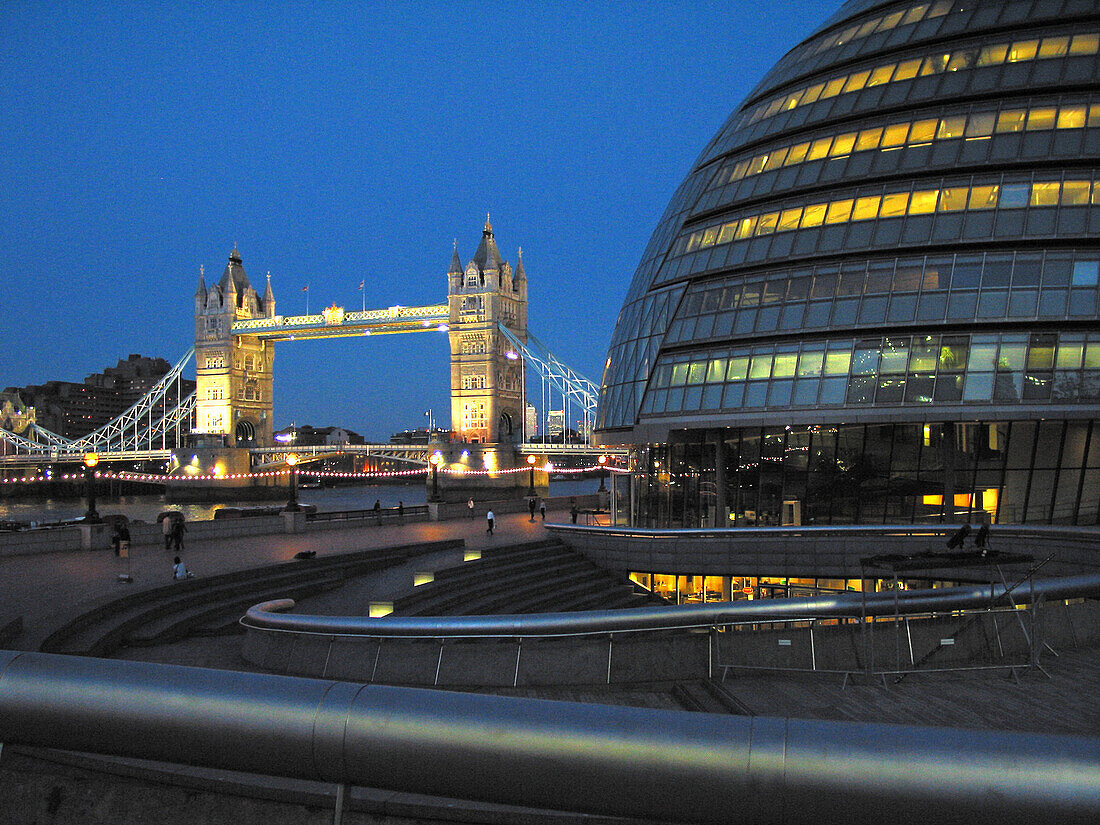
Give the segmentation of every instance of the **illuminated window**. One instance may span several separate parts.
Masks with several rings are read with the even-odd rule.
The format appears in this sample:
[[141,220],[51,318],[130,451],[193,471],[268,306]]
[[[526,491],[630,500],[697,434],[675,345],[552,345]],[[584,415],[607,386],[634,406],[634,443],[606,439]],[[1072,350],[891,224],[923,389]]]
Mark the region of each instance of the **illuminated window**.
[[856,133],[849,133],[836,137],[830,151],[830,155],[834,157],[847,155],[851,153],[855,144],[856,138]]
[[981,66],[999,65],[1005,62],[1008,52],[1008,44],[998,44],[984,47],[980,50],[976,66],[983,67]]
[[982,137],[992,135],[996,117],[995,113],[981,113],[972,115],[968,119],[965,135],[968,138]]
[[952,187],[943,189],[941,193],[938,207],[940,211],[957,211],[966,209],[967,201],[970,190],[965,187]]
[[772,212],[760,216],[756,228],[756,235],[772,234],[775,230],[779,214],[778,212]]
[[808,142],[795,145],[789,151],[785,159],[785,165],[790,165],[802,163],[808,152],[810,144]]
[[897,64],[897,68],[893,76],[893,82],[907,80],[916,77],[920,69],[922,61],[918,58],[913,60],[905,61]]
[[783,210],[780,216],[777,226],[777,231],[789,231],[797,228],[799,224],[802,214],[802,208]]
[[1043,39],[1038,52],[1038,59],[1046,59],[1064,57],[1068,52],[1070,37],[1049,37]]
[[880,126],[876,128],[862,130],[858,135],[855,146],[855,151],[861,151],[877,149],[882,136],[883,130]]
[[909,214],[928,214],[935,211],[939,194],[939,190],[922,190],[913,193],[909,205]]
[[1057,118],[1056,129],[1084,128],[1086,121],[1086,107],[1082,105],[1080,106],[1064,106],[1059,109]]
[[834,201],[828,205],[825,221],[828,224],[844,223],[849,220],[852,214],[853,199],[844,199],[846,200]]
[[971,188],[969,204],[969,209],[974,210],[990,209],[994,208],[998,205],[999,197],[999,187],[995,185],[989,185],[985,186],[976,186]]
[[929,142],[934,138],[939,122],[937,119],[931,119],[918,121],[912,124],[908,140],[909,144],[915,144]]
[[1054,129],[1057,111],[1053,106],[1049,108],[1039,108],[1030,110],[1028,114],[1026,128],[1029,131],[1045,130]]
[[1097,54],[1100,49],[1100,33],[1093,32],[1093,33],[1078,34],[1073,36],[1069,49],[1069,55],[1090,55]]
[[1003,111],[997,116],[996,133],[1015,132],[1019,132],[1024,130],[1025,122],[1027,113],[1026,110],[1010,110]]
[[1083,206],[1089,204],[1090,183],[1087,181],[1065,181],[1062,185],[1061,204],[1065,206]]
[[804,211],[801,223],[801,228],[809,228],[819,226],[824,222],[828,204],[821,203],[807,206]]
[[910,128],[910,124],[906,123],[894,124],[886,127],[883,133],[881,145],[884,148],[904,145]]
[[936,139],[949,139],[962,137],[965,129],[966,122],[966,118],[962,116],[941,119],[935,134]]
[[904,192],[900,193],[893,193],[883,196],[879,214],[880,218],[896,217],[905,215],[907,206],[909,199],[909,193]]
[[1060,182],[1048,182],[1044,183],[1034,183],[1031,188],[1030,206],[1054,206],[1058,204],[1061,186]]
[[1019,41],[1012,44],[1008,51],[1007,63],[1029,61],[1035,59],[1038,50],[1039,40],[1028,40],[1026,41]]
[[895,65],[888,65],[879,67],[873,70],[870,74],[866,84],[867,87],[872,87],[884,84],[889,83],[895,69]]
[[827,156],[832,142],[832,138],[823,138],[814,141],[811,145],[807,158],[808,161],[816,160]]
[[853,221],[872,219],[877,217],[881,200],[881,196],[864,196],[856,199],[851,217]]

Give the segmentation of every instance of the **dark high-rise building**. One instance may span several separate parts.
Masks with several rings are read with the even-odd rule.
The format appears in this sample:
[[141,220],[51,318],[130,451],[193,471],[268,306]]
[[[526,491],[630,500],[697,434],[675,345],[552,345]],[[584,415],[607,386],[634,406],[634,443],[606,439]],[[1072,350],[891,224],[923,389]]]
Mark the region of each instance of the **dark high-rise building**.
[[853,0],[775,65],[703,150],[655,229],[631,284],[612,340],[602,384],[597,426],[604,442],[635,445],[632,509],[639,525],[695,526],[761,518],[822,524],[994,519],[1001,522],[1094,524],[1100,499],[1100,330],[1096,296],[1100,266],[1100,20],[1094,0],[892,2]]
[[[92,432],[124,413],[147,393],[172,369],[172,365],[164,359],[131,354],[127,359],[118,361],[117,365],[87,376],[82,383],[55,380],[23,388],[8,388],[5,392],[17,394],[25,406],[34,409],[37,424],[65,438],[79,438]],[[196,382],[180,378],[180,395],[184,397],[194,391]]]

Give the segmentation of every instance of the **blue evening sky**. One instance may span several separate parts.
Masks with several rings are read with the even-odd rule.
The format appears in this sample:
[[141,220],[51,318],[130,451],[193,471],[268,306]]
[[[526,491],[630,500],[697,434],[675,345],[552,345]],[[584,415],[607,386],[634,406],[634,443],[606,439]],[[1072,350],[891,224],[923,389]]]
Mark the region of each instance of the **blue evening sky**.
[[[488,211],[502,254],[513,263],[521,246],[529,282],[530,328],[560,359],[597,382],[618,311],[642,251],[670,196],[708,139],[770,66],[840,5],[802,0],[695,2],[83,3],[0,3],[0,254],[5,280],[0,346],[0,389],[57,379],[78,381],[134,352],[176,361],[193,342],[192,298],[201,264],[209,282],[219,278],[235,241],[252,284],[261,289],[270,270],[280,315],[305,312],[307,282],[311,312],[335,302],[347,309],[442,302],[453,239],[465,264],[475,250]],[[444,425],[450,416],[447,336],[436,334],[279,343],[276,356],[275,424],[343,425],[373,438],[425,424],[428,407]]]

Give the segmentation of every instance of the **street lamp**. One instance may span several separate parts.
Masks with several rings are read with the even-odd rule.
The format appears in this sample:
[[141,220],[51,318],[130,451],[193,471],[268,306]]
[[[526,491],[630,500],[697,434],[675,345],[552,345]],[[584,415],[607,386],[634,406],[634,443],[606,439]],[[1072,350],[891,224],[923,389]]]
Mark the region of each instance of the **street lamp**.
[[300,509],[298,501],[298,475],[297,466],[299,462],[299,456],[295,453],[289,453],[286,457],[286,462],[290,469],[290,498],[285,509],[294,513]]
[[96,509],[95,492],[95,477],[94,468],[99,464],[99,455],[94,452],[86,452],[83,457],[86,495],[87,501],[87,510],[84,519],[84,523],[95,524],[102,522]]
[[597,460],[600,468],[600,484],[597,492],[606,492],[605,479],[605,475],[607,459],[606,455],[600,455]]
[[527,462],[529,465],[529,487],[528,496],[535,496],[536,494],[534,483],[534,474],[535,470],[536,456],[532,454],[527,457]]
[[433,453],[429,458],[429,462],[432,467],[432,501],[439,501],[438,468],[442,457],[437,453]]

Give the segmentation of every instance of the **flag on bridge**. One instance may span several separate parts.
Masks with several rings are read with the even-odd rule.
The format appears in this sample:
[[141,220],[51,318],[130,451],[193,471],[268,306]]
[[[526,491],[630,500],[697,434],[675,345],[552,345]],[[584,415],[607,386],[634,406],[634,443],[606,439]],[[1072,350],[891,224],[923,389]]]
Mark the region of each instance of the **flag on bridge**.
[[358,288],[361,292],[364,289],[365,281],[361,280],[359,284]]
[[305,286],[302,289],[303,292],[308,292],[309,290],[309,285]]

